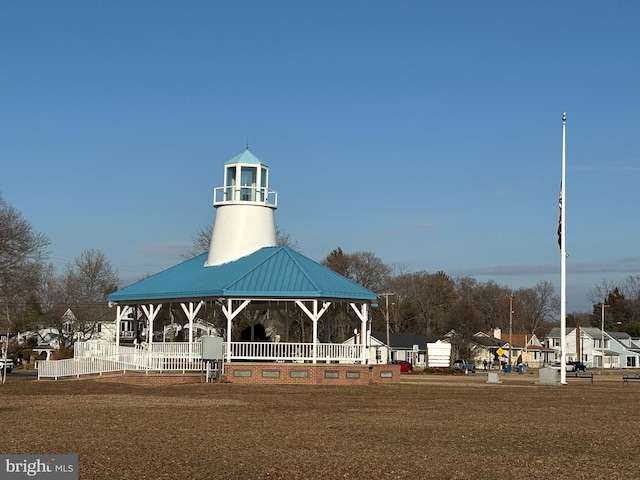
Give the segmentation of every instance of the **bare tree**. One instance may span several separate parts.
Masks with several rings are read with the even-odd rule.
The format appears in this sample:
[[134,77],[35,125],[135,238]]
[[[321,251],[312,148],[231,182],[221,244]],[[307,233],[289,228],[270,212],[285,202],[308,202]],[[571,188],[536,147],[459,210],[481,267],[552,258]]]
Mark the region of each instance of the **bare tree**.
[[457,297],[454,291],[454,283],[443,271],[432,274],[423,271],[395,277],[388,282],[388,287],[396,293],[395,298],[397,305],[397,317],[395,321],[395,331],[407,331],[417,333],[422,333],[431,338],[446,333],[448,314]]
[[29,299],[36,292],[43,270],[44,261],[47,256],[46,249],[50,242],[48,238],[43,234],[35,232],[29,222],[25,220],[19,212],[5,201],[0,194],[0,304],[2,308],[3,332],[6,332],[7,343],[3,345],[2,357],[6,356],[8,343],[12,327],[13,320],[19,313],[24,311]]
[[[351,254],[345,254],[339,246],[332,251],[321,262],[324,266],[366,288],[375,292],[382,292],[388,282],[391,268],[385,264],[373,252],[358,252]],[[325,326],[328,330],[327,336],[343,340],[352,334],[354,326],[353,320],[348,313],[344,315],[336,311]],[[373,310],[372,315],[373,328],[378,327],[385,323],[380,310]]]
[[595,326],[601,326],[601,306],[604,302],[608,306],[605,318],[605,328],[607,329],[627,332],[631,336],[640,336],[640,276],[629,276],[618,284],[604,280],[594,288],[587,298],[593,302],[593,307],[591,324]]
[[470,302],[463,298],[459,298],[453,305],[448,315],[447,330],[455,332],[451,338],[451,342],[456,358],[474,358],[475,354],[474,348],[473,337],[478,331],[482,330],[483,320],[479,312]]
[[640,302],[640,275],[636,275],[634,276],[630,276],[624,279],[621,283],[619,287],[621,293],[625,295],[625,297],[631,301],[636,302]]
[[352,265],[351,272],[351,278],[358,284],[375,292],[381,292],[387,282],[391,269],[378,257],[373,253],[363,251],[357,252],[351,255],[351,261]]
[[346,277],[364,287],[376,292],[381,292],[388,280],[391,271],[390,267],[383,263],[381,259],[371,252],[362,251],[351,254],[345,254],[339,246],[331,252],[321,263],[341,275]]
[[43,268],[41,280],[38,286],[38,295],[40,299],[40,305],[43,311],[46,312],[52,309],[60,297],[60,283],[55,274],[55,270],[53,264],[47,264]]
[[540,281],[531,288],[523,288],[516,291],[515,296],[519,308],[518,323],[527,333],[536,334],[544,322],[553,322],[555,319],[555,312],[558,311],[560,302],[554,286],[549,281]]
[[105,308],[106,296],[116,290],[119,280],[116,272],[102,251],[90,249],[84,251],[68,265],[59,280],[60,290],[53,293],[57,296],[58,312],[62,309],[70,308],[76,319],[71,323],[57,314],[53,320],[61,333],[65,334],[69,343],[73,343],[78,337],[89,338],[94,333],[97,323],[106,320],[108,313]]
[[467,277],[457,278],[455,288],[457,295],[471,303],[478,312],[483,320],[483,330],[487,331],[494,328],[499,328],[504,329],[508,327],[509,321],[509,313],[508,315],[509,303],[506,299],[508,299],[512,292],[508,287],[501,286],[491,280],[483,283],[478,283],[475,279]]
[[618,287],[614,282],[603,279],[600,283],[595,285],[593,289],[587,294],[587,300],[591,303],[595,305],[599,305],[605,303],[610,294],[612,294],[614,290]]
[[291,235],[286,232],[278,226],[276,226],[276,244],[279,246],[285,246],[297,251],[300,251],[297,243],[291,236]]
[[192,238],[192,247],[182,256],[186,259],[192,258],[201,254],[208,252],[210,246],[210,242],[212,233],[212,223],[208,223],[200,227],[196,234]]
[[351,260],[349,256],[343,252],[341,248],[339,247],[330,252],[326,258],[321,261],[322,264],[337,273],[345,277],[349,278],[351,273]]
[[108,294],[116,290],[119,280],[116,272],[106,257],[104,253],[98,250],[91,249],[84,251],[74,259],[72,263],[66,266],[62,279],[65,283],[65,293],[68,301],[90,303],[105,302]]

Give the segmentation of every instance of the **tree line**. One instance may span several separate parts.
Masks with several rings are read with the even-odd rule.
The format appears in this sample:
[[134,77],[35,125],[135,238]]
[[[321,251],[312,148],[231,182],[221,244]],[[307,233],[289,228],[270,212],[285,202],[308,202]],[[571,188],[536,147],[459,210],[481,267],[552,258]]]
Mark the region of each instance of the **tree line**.
[[[479,331],[488,332],[495,328],[516,333],[536,334],[541,339],[558,321],[559,297],[553,284],[543,280],[528,288],[512,289],[492,281],[480,282],[470,277],[453,278],[442,271],[433,272],[400,270],[386,264],[371,251],[347,253],[337,246],[320,263],[380,295],[381,300],[372,313],[372,330],[384,331],[388,325],[391,332],[420,333],[434,340],[452,332],[461,343]],[[0,325],[2,335],[45,327],[53,327],[63,331],[65,310],[71,309],[75,317],[73,331],[68,333],[71,337],[77,333],[90,336],[97,322],[113,321],[114,314],[106,308],[106,296],[121,287],[117,273],[103,252],[93,249],[84,250],[57,275],[48,259],[49,241],[45,234],[36,232],[15,208],[6,202],[0,193],[0,306],[2,310]],[[605,281],[595,286],[588,299],[593,305],[593,311],[573,313],[567,316],[567,326],[578,325],[600,327],[602,304],[606,305],[606,329],[626,332],[635,337],[640,336],[640,276],[631,276],[619,283]],[[265,324],[264,336],[277,332],[291,341],[309,341],[310,329],[306,319],[294,311],[285,311],[279,318],[265,319],[245,318],[246,325]],[[340,343],[350,337],[358,321],[336,306],[330,313],[332,328],[324,328],[324,339]],[[205,225],[194,235],[192,247],[184,256],[191,257],[208,250],[212,225]],[[286,232],[277,228],[277,243],[297,249],[297,244]],[[218,311],[205,309],[209,321],[225,326]],[[165,322],[169,324],[180,311],[170,309]]]

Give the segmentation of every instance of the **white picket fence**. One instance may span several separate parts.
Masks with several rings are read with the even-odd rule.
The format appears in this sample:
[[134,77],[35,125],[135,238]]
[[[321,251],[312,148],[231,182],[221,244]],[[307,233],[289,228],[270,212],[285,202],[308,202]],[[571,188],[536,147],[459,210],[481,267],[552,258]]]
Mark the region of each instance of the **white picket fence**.
[[114,372],[138,371],[151,372],[176,372],[201,371],[205,368],[201,356],[201,352],[189,354],[154,352],[132,347],[109,345],[105,346],[104,350],[98,354],[91,355],[89,351],[77,345],[73,348],[77,355],[72,359],[42,361],[38,362],[38,378],[47,378],[76,377]]
[[[105,373],[133,371],[156,372],[183,372],[204,371],[207,367],[202,359],[202,342],[184,342],[154,343],[144,348],[118,345],[99,342],[77,342],[74,346],[74,359],[38,361],[38,378],[48,378],[79,377],[83,375],[101,375]],[[238,360],[290,362],[327,362],[354,363],[362,359],[364,346],[355,344],[295,343],[265,342],[230,342],[231,360]],[[226,343],[222,348],[226,355]]]

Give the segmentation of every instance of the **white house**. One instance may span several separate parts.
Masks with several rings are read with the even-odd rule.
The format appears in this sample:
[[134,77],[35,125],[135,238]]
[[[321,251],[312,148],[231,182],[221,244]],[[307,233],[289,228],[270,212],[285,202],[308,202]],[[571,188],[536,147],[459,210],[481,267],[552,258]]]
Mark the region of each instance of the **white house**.
[[[581,361],[591,368],[637,368],[640,364],[640,342],[637,342],[625,332],[602,331],[601,329],[593,327],[577,327],[567,329],[566,334],[565,352],[567,360],[577,360]],[[561,355],[560,328],[553,328],[546,337],[546,345],[555,350],[555,360],[559,362]]]
[[[407,361],[415,367],[422,368],[446,368],[450,367],[451,344],[442,341],[430,342],[426,336],[420,334],[406,333],[389,333],[389,346],[387,346],[386,333],[373,331],[370,335],[369,346],[367,353],[368,363],[373,364],[385,363],[393,361]],[[351,337],[343,343],[347,345],[359,343],[359,337]]]

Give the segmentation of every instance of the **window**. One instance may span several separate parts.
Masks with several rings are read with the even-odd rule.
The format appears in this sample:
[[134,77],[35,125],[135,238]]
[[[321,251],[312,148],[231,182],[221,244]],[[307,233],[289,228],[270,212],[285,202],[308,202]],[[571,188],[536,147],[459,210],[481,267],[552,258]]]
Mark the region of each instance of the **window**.
[[260,194],[258,200],[262,202],[266,201],[266,197],[267,177],[267,170],[264,166],[261,169],[260,190]]
[[241,167],[241,201],[255,201],[255,196],[257,177],[257,171],[256,167]]
[[227,167],[226,174],[225,187],[225,201],[230,201],[234,199],[233,192],[233,188],[236,184],[235,178],[236,174],[236,167],[229,166],[231,167]]

